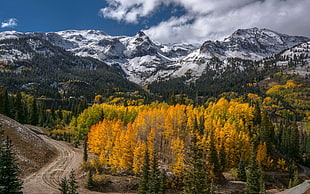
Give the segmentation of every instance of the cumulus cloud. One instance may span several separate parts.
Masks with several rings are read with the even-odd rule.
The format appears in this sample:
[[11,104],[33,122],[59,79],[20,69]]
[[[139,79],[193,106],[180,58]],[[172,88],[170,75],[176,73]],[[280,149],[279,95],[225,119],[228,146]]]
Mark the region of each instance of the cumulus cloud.
[[237,29],[244,28],[258,27],[271,29],[280,32],[295,35],[299,35],[310,36],[310,27],[309,23],[310,13],[310,0],[216,0],[127,0],[107,0],[108,6],[101,10],[103,17],[109,18],[130,23],[138,23],[140,19],[155,14],[159,6],[176,5],[182,7],[186,11],[186,15],[171,18],[147,29],[144,30],[151,38],[161,42],[202,42],[208,39],[215,40],[221,39],[227,36]]
[[13,28],[17,26],[17,19],[15,18],[11,18],[5,21],[1,22],[1,28]]

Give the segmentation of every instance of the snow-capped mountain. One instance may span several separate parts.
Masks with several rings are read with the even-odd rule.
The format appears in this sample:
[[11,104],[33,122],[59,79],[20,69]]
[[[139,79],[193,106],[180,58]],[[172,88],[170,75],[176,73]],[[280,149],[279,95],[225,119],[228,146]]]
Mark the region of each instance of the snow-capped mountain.
[[[101,31],[89,30],[80,31],[74,30],[45,33],[37,33],[1,32],[0,35],[0,40],[28,38],[27,41],[32,41],[31,46],[33,51],[48,55],[52,55],[54,51],[46,50],[35,38],[42,39],[54,45],[71,52],[75,55],[85,57],[91,57],[104,62],[112,66],[116,66],[122,69],[126,76],[129,80],[142,85],[158,80],[163,80],[180,77],[189,74],[192,78],[188,81],[193,81],[200,77],[206,70],[213,69],[224,68],[229,65],[227,59],[237,57],[242,59],[257,60],[276,54],[284,50],[305,42],[310,41],[307,37],[290,36],[282,34],[265,29],[252,28],[248,29],[238,30],[222,41],[207,41],[203,43],[201,47],[188,44],[175,44],[165,45],[153,41],[145,34],[141,31],[132,37],[124,36],[111,36]],[[0,61],[31,58],[31,54],[19,48],[15,48],[12,44],[10,49],[3,41],[0,44]],[[218,58],[224,64],[219,67],[213,61],[214,58]]]
[[304,76],[306,77],[306,76],[310,75],[310,42],[306,42],[295,46],[280,53],[279,59],[276,64],[280,68],[281,68],[290,74],[292,73]]
[[308,41],[310,39],[305,37],[291,36],[279,33],[266,29],[250,28],[252,29],[240,29],[236,31],[230,36],[224,39],[224,41],[216,41],[214,42],[210,41],[206,41],[202,46],[200,50],[202,53],[209,52],[215,56],[220,58],[235,57],[246,59],[258,60],[272,55],[278,53],[283,50],[291,47],[297,44]]

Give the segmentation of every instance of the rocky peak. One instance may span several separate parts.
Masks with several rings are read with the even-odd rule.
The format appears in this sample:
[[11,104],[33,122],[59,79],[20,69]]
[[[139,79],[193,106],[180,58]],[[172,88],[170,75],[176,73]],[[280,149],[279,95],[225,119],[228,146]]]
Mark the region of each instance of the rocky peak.
[[230,36],[224,39],[224,41],[206,41],[199,50],[203,53],[209,52],[216,56],[233,57],[237,57],[249,59],[258,58],[260,58],[273,55],[283,50],[309,40],[309,38],[305,37],[294,36],[290,36],[278,33],[267,29],[252,28],[248,29],[239,29]]

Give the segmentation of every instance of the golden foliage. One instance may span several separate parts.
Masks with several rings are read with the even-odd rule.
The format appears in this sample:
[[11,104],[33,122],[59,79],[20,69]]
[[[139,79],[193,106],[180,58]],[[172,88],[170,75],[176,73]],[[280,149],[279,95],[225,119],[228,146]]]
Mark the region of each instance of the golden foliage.
[[249,131],[252,126],[253,115],[254,109],[248,103],[241,103],[233,100],[229,101],[221,97],[218,102],[210,103],[208,107],[194,107],[191,105],[181,105],[169,106],[163,103],[153,103],[149,105],[133,106],[113,105],[101,104],[104,114],[104,120],[99,123],[92,126],[88,135],[88,145],[91,152],[98,155],[100,164],[105,168],[110,168],[115,172],[122,172],[127,170],[131,170],[136,173],[141,173],[143,167],[145,152],[147,148],[150,155],[156,153],[159,157],[159,162],[167,165],[170,171],[174,173],[176,176],[180,176],[184,170],[187,150],[189,149],[192,133],[197,133],[198,140],[197,144],[203,151],[206,156],[209,154],[209,135],[211,131],[214,135],[215,145],[218,153],[220,149],[224,149],[226,163],[227,167],[237,167],[241,154],[249,159],[251,144]]

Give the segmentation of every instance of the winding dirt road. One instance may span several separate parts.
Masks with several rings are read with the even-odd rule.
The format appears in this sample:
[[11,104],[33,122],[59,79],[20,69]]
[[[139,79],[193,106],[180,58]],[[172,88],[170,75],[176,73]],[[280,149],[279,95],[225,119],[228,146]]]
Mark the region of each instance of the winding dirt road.
[[[54,140],[42,133],[41,129],[33,126],[28,126],[32,130],[36,132],[45,142],[53,146],[58,150],[58,154],[54,161],[46,165],[38,171],[30,175],[23,180],[24,184],[22,190],[24,194],[60,194],[59,188],[59,184],[64,177],[68,178],[72,169],[77,172],[80,167],[83,155],[82,150],[75,148],[66,142]],[[81,194],[98,194],[98,192],[93,192],[86,189],[80,185],[78,191]]]
[[67,143],[54,140],[44,135],[40,135],[44,141],[55,147],[58,151],[58,155],[54,161],[48,164],[35,173],[27,177],[23,180],[24,182],[23,189],[23,193],[42,194],[48,194],[59,193],[59,184],[63,177],[68,177],[72,169],[74,170],[78,169],[82,160],[83,154],[80,149],[76,149],[71,146]]

